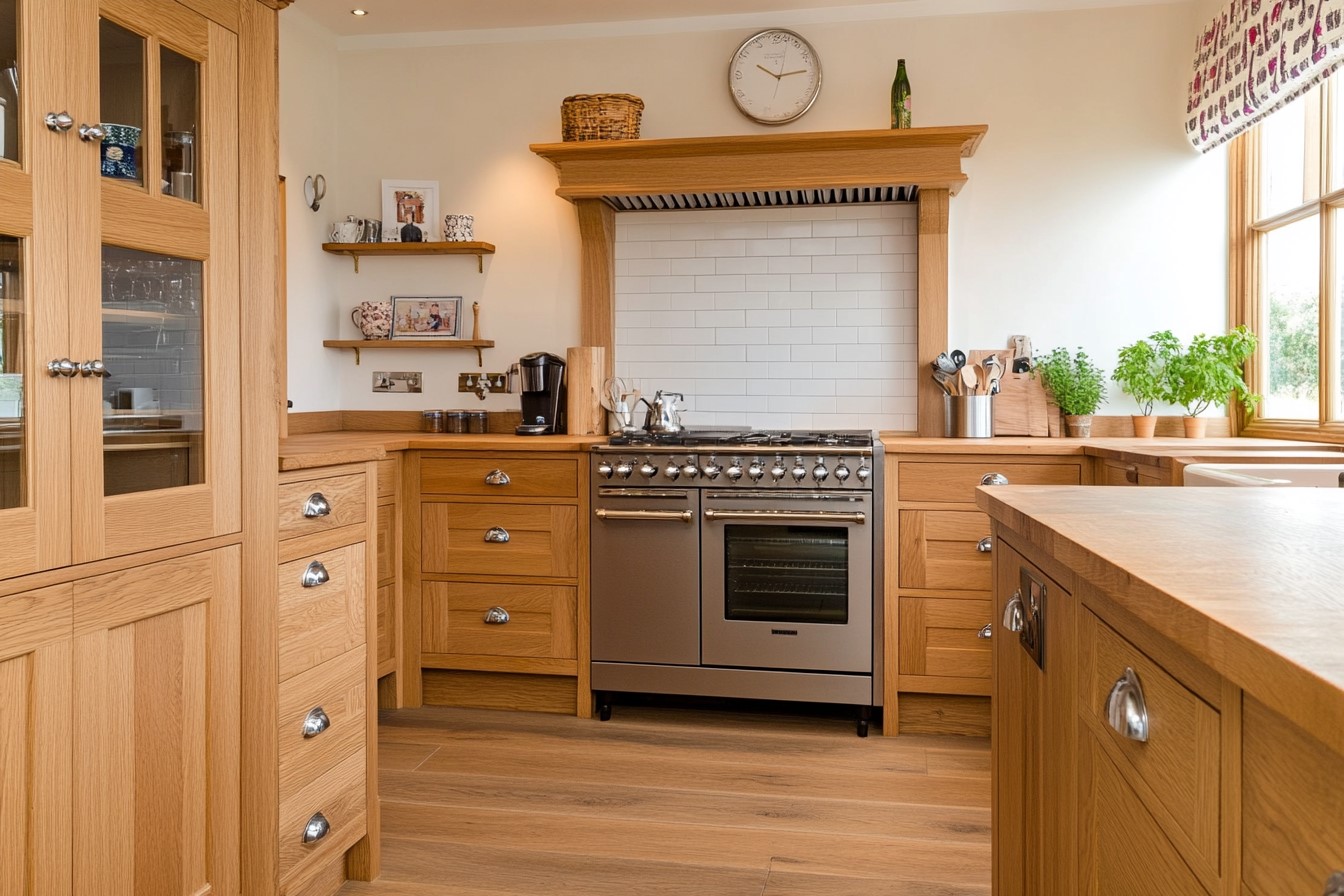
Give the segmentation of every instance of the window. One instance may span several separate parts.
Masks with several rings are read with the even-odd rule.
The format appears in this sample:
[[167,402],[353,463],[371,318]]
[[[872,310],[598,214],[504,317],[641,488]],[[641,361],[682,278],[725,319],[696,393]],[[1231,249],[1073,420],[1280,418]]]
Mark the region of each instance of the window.
[[1344,82],[1330,79],[1278,111],[1234,141],[1230,158],[1232,192],[1231,289],[1234,324],[1245,323],[1259,336],[1259,349],[1246,370],[1248,385],[1264,397],[1253,422],[1241,429],[1245,434],[1302,436],[1316,432],[1344,438],[1344,332],[1339,324],[1344,317],[1344,101]]

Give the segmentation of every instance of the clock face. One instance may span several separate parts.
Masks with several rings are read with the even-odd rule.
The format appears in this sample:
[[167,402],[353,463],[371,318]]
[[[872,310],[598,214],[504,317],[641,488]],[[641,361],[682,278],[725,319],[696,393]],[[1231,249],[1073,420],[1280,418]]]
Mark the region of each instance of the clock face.
[[728,81],[731,96],[741,112],[753,120],[767,124],[782,124],[796,119],[805,113],[816,99],[821,86],[821,67],[819,59],[811,45],[796,33],[782,29],[771,29],[752,36],[739,47],[730,63]]

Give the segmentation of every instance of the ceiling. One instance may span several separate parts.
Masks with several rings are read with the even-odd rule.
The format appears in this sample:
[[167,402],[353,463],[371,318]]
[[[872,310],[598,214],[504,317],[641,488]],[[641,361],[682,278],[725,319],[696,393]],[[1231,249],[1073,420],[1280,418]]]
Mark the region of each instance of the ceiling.
[[[848,0],[829,4],[821,0],[679,0],[672,4],[662,0],[434,0],[296,0],[293,6],[342,38],[433,32],[456,32],[547,29],[653,21],[759,17],[770,13],[791,21],[802,15],[810,20],[872,18],[1025,10],[1052,10],[1155,3],[1165,0]],[[368,11],[368,16],[353,16],[350,11],[357,6]]]

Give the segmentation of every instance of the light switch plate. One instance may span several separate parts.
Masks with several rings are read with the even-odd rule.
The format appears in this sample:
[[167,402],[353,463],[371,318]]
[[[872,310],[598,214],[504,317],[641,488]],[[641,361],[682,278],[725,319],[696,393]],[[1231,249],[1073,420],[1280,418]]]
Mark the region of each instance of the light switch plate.
[[422,393],[422,373],[418,371],[374,371],[372,375],[372,392]]

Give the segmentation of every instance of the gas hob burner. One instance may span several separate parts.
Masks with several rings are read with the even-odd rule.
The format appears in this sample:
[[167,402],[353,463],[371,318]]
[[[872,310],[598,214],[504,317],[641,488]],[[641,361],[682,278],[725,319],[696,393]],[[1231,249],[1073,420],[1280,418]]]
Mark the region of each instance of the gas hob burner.
[[745,449],[760,448],[815,447],[864,448],[873,446],[873,434],[871,430],[851,430],[804,432],[737,429],[687,429],[678,433],[666,434],[641,431],[625,433],[611,437],[608,444],[612,446],[670,446],[700,448],[726,448],[739,447]]

